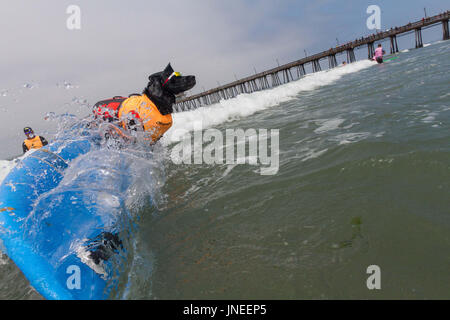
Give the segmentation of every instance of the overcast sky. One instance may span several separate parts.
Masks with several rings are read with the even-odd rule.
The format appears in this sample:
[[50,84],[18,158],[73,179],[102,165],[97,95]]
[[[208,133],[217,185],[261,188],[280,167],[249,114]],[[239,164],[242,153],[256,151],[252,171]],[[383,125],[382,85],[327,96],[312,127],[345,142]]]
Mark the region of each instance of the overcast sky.
[[[191,93],[197,92],[244,77],[271,67],[289,62],[304,57],[304,50],[312,54],[335,46],[337,41],[342,43],[373,32],[366,27],[368,5],[375,4],[380,6],[382,30],[423,18],[425,6],[429,16],[450,8],[447,0],[395,0],[375,1],[355,0],[351,1],[333,0],[296,1],[290,0],[177,0],[154,1],[150,0],[27,0],[0,0],[0,30],[2,46],[0,52],[0,93],[8,90],[10,96],[0,98],[1,134],[34,123],[36,118],[48,111],[58,111],[58,107],[69,101],[75,96],[87,98],[90,102],[116,95],[142,91],[146,84],[148,75],[163,69],[169,61],[175,69],[183,73],[197,75],[197,85]],[[65,12],[69,5],[78,5],[81,10],[81,30],[69,30],[65,24],[70,15]],[[56,84],[66,80],[78,87],[71,90],[56,90]],[[24,83],[34,83],[33,93],[24,92]]]

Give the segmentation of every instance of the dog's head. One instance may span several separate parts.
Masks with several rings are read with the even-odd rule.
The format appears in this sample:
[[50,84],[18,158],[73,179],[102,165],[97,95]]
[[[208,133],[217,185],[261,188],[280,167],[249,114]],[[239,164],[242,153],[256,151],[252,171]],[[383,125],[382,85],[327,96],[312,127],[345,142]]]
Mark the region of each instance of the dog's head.
[[150,100],[155,104],[163,115],[172,113],[173,109],[172,107],[175,102],[177,95],[190,89],[195,86],[196,83],[195,76],[183,76],[179,73],[174,71],[170,64],[161,72],[156,73],[149,76],[149,81],[143,93],[147,95]]

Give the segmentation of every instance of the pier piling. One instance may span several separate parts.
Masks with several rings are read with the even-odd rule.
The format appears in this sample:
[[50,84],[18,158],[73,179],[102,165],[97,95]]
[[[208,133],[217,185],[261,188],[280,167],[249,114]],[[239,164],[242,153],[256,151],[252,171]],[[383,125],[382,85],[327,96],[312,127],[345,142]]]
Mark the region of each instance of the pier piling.
[[392,35],[391,37],[390,35],[390,52],[391,54],[398,53],[399,51],[397,41],[397,37],[396,35]]
[[356,58],[355,56],[354,49],[352,48],[350,48],[346,50],[347,56],[347,63],[351,63],[356,62]]
[[369,60],[373,59],[374,55],[374,43],[373,41],[368,43],[367,42],[368,50],[368,58]]
[[337,67],[338,63],[337,62],[336,55],[334,54],[328,56],[329,68],[330,69]]
[[415,46],[416,48],[420,48],[423,47],[422,34],[421,29],[420,27],[415,29]]
[[312,61],[312,69],[314,73],[317,72],[321,71],[321,67],[320,64],[319,59],[316,59]]
[[442,21],[443,35],[443,40],[449,40],[450,36],[449,35],[449,19],[445,20]]
[[306,70],[305,72],[304,64],[300,64],[302,65],[297,66],[297,72],[298,78],[302,77],[302,76],[306,75]]

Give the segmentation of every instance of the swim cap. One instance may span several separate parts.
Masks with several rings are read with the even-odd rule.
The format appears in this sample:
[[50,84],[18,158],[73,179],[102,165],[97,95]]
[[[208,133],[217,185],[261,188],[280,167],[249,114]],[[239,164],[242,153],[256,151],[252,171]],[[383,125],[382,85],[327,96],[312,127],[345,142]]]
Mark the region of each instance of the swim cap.
[[32,128],[30,127],[26,127],[25,126],[24,131],[25,134],[32,133],[34,132]]

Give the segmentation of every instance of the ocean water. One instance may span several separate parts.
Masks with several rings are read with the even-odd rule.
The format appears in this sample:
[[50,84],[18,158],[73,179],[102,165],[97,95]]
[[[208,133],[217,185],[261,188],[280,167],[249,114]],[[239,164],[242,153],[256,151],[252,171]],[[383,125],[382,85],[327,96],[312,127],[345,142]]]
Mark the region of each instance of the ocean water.
[[[174,125],[156,151],[161,153],[164,176],[151,182],[160,185],[158,196],[153,195],[153,206],[142,209],[138,230],[133,236],[129,263],[113,298],[132,299],[450,299],[449,255],[450,241],[450,41],[427,44],[424,48],[405,50],[398,54],[398,59],[379,65],[367,60],[310,75],[274,89],[241,96],[215,105],[174,115]],[[176,164],[170,155],[186,134],[196,129],[199,121],[203,129],[214,128],[225,134],[227,129],[279,129],[279,167],[274,175],[261,175],[261,165],[239,164]],[[0,299],[41,299],[10,259],[3,254],[0,259]],[[381,290],[369,290],[367,267],[377,264],[381,273]],[[0,181],[14,165],[12,152],[0,160]]]

